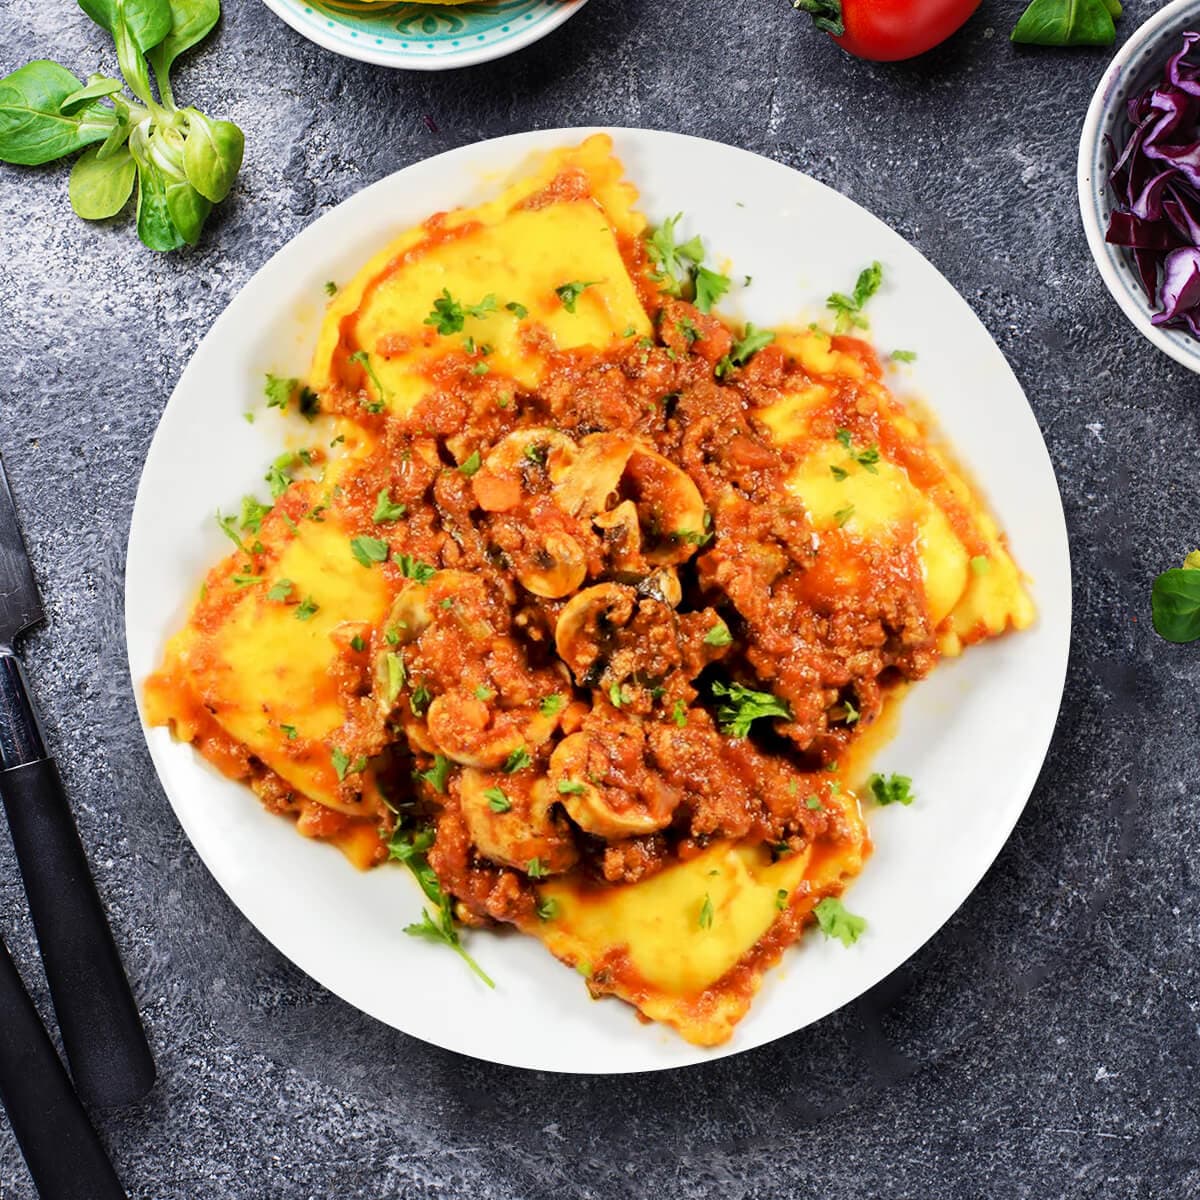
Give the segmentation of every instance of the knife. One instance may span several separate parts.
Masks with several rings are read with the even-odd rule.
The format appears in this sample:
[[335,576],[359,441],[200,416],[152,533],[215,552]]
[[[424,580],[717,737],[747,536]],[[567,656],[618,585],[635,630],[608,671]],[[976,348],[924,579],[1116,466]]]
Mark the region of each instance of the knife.
[[128,1200],[110,1161],[74,1090],[2,940],[0,940],[0,1098],[41,1200]]
[[81,1097],[102,1107],[126,1104],[141,1098],[153,1086],[156,1067],[82,846],[54,759],[49,755],[13,644],[24,631],[43,620],[41,601],[19,529],[14,499],[0,458],[0,789],[66,1054]]

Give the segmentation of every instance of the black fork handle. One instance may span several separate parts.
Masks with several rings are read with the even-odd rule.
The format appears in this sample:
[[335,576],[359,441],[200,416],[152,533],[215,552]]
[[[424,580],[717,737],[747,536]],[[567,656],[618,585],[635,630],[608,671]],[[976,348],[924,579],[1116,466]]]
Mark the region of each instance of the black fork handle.
[[80,1096],[99,1106],[125,1105],[141,1098],[154,1084],[155,1067],[135,1003],[52,757],[0,771],[0,790],[42,954],[45,971],[66,1053]]
[[41,1200],[127,1200],[127,1196],[45,1030],[4,944],[0,939],[0,1098]]

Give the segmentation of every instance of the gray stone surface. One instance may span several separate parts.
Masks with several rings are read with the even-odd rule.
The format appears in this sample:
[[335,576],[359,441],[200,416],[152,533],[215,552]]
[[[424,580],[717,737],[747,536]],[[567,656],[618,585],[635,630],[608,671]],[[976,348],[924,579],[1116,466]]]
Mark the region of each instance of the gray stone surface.
[[[1073,195],[1077,133],[1106,52],[1016,51],[1006,40],[1021,0],[989,1],[962,34],[918,63],[884,67],[852,62],[780,0],[679,5],[639,0],[597,0],[543,44],[494,65],[445,75],[399,74],[342,60],[309,45],[253,0],[230,0],[222,28],[180,71],[179,94],[246,129],[249,157],[236,189],[196,251],[162,258],[140,248],[127,223],[87,227],[69,213],[65,169],[0,169],[0,435],[51,620],[28,641],[29,668],[148,1024],[162,1080],[145,1105],[99,1117],[104,1135],[134,1200],[303,1200],[307,1198],[780,1197],[1183,1197],[1200,1195],[1197,815],[1200,648],[1168,648],[1151,633],[1146,603],[1151,576],[1200,540],[1198,382],[1135,335],[1104,291],[1088,257]],[[491,1067],[422,1045],[347,1008],[282,959],[236,912],[192,852],[161,794],[137,727],[121,632],[123,550],[140,467],[159,412],[198,339],[256,267],[319,214],[382,175],[441,150],[522,128],[594,123],[656,126],[737,143],[809,172],[873,210],[915,243],[973,303],[1025,384],[1058,472],[1072,538],[1076,613],[1067,696],[1050,758],[1024,817],[986,880],[938,938],[873,995],[806,1032],[736,1059],[656,1077],[565,1079]],[[3,0],[0,73],[44,55],[85,70],[115,66],[110,44],[68,3]],[[50,1012],[6,838],[0,838],[0,925],[44,1014]],[[33,1194],[11,1134],[0,1117],[0,1197],[25,1200]],[[1135,1],[1120,25],[1123,37],[1156,6]]]

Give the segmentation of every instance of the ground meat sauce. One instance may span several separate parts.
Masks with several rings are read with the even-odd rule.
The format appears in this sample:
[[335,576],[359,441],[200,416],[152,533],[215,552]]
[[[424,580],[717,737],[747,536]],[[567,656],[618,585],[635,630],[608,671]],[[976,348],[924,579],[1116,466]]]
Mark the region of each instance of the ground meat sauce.
[[[374,727],[361,714],[333,739],[352,754],[394,743],[380,784],[400,821],[437,831],[428,859],[465,922],[528,920],[537,902],[534,880],[574,869],[592,886],[635,882],[723,837],[766,843],[778,855],[797,851],[828,833],[828,768],[858,730],[876,718],[889,685],[927,674],[937,654],[916,556],[881,551],[843,529],[817,531],[784,480],[809,446],[775,444],[756,411],[809,383],[801,366],[773,345],[759,351],[743,369],[723,370],[734,339],[722,322],[684,302],[656,297],[658,337],[626,340],[611,351],[552,352],[544,383],[532,394],[479,367],[480,351],[449,353],[432,370],[434,392],[404,419],[364,413],[354,379],[322,400],[378,430],[379,446],[334,501],[367,536],[388,538],[397,598],[385,623],[369,638],[368,671],[347,648],[346,701],[373,697]],[[832,395],[822,416],[863,444],[878,443],[884,426],[853,379],[821,379]],[[762,694],[777,714],[739,723],[735,684]],[[371,514],[384,488],[405,514],[384,527]],[[834,339],[876,376],[870,348],[852,339]]]

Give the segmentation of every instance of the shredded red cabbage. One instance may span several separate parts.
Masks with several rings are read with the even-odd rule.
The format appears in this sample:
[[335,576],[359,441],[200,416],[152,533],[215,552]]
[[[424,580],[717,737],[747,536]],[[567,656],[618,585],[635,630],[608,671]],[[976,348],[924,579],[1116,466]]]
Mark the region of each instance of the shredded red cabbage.
[[1128,101],[1128,117],[1134,129],[1110,172],[1109,181],[1117,199],[1106,234],[1107,242],[1131,248],[1140,281],[1150,301],[1161,309],[1152,316],[1153,324],[1184,328],[1200,339],[1200,65],[1188,60],[1200,37],[1200,32],[1186,32],[1181,49],[1167,61],[1163,79]]

